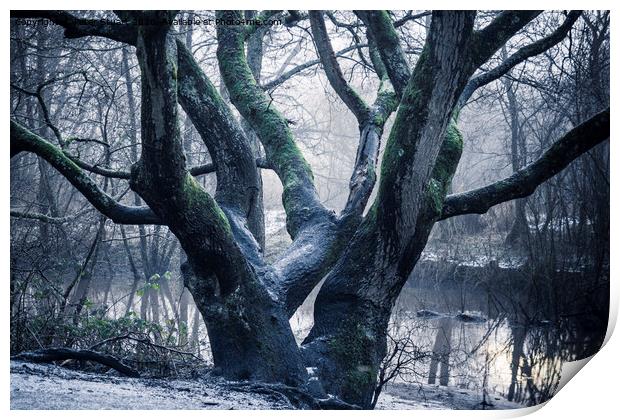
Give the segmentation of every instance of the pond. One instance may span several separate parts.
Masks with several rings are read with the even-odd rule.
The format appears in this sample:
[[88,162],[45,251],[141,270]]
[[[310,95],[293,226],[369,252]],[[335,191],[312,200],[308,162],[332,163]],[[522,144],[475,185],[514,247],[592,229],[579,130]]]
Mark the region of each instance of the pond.
[[[479,391],[486,400],[487,394],[502,396],[511,401],[526,405],[536,405],[552,397],[559,385],[563,363],[591,356],[600,349],[607,328],[605,299],[609,292],[593,293],[592,282],[563,280],[566,286],[552,298],[543,294],[534,299],[531,285],[524,285],[523,278],[514,270],[509,273],[478,269],[467,268],[467,276],[455,275],[452,267],[441,267],[439,276],[436,268],[431,277],[428,267],[416,271],[401,293],[392,317],[388,342],[388,354],[393,357],[385,363],[385,376],[393,376],[393,383],[435,384]],[[308,301],[296,314],[291,321],[295,333],[301,341],[312,325],[312,302]],[[540,283],[536,283],[536,292],[545,288]]]

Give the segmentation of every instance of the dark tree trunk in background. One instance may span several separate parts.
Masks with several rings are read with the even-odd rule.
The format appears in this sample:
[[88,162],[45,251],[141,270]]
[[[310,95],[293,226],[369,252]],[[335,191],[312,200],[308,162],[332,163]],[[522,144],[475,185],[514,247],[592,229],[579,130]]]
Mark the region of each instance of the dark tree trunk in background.
[[123,240],[123,244],[128,260],[129,265],[133,276],[133,280],[128,299],[127,307],[125,312],[125,316],[129,316],[133,309],[134,300],[137,293],[140,282],[142,278],[139,273],[134,259],[133,254],[128,242],[124,227],[122,226],[120,227],[121,235]]
[[78,268],[75,277],[67,287],[64,293],[62,302],[60,308],[60,313],[67,317],[71,316],[74,324],[77,325],[79,321],[79,316],[87,297],[92,277],[92,270],[96,260],[101,238],[104,233],[105,218],[101,217],[94,237],[86,255],[83,261]]
[[197,308],[194,313],[192,324],[192,329],[189,341],[191,344],[192,348],[200,354],[200,344],[199,339],[200,325],[204,323],[201,317],[200,311]]
[[181,345],[188,343],[189,335],[189,313],[190,293],[187,289],[183,288],[180,297],[179,302],[179,306],[178,329],[179,329],[178,344]]
[[[511,155],[510,155],[512,170],[516,172],[527,164],[527,152],[525,142],[524,125],[521,120],[520,111],[515,91],[514,83],[503,79],[503,83],[506,90],[507,101],[508,123],[510,127],[511,137]],[[518,199],[514,201],[514,220],[505,241],[508,245],[524,245],[527,240],[529,233],[529,225],[527,220],[526,209],[527,199]]]

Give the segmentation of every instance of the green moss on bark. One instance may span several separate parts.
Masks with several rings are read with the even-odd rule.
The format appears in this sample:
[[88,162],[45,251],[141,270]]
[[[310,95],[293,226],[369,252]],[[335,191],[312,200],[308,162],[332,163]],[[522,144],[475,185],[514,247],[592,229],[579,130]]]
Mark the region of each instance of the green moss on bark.
[[452,178],[455,172],[462,153],[463,143],[463,139],[454,119],[452,119],[446,131],[444,139],[432,173],[432,177],[428,184],[426,195],[433,214],[436,218],[441,214],[443,207],[443,202],[450,187]]
[[208,212],[210,222],[226,233],[232,235],[231,227],[225,214],[213,199],[198,183],[193,176],[187,173],[182,188],[183,195],[186,201],[188,209],[202,209]]
[[366,327],[359,323],[354,323],[346,328],[342,328],[337,335],[330,340],[328,346],[330,355],[339,366],[344,375],[341,379],[341,393],[347,400],[356,401],[362,400],[367,394],[367,390],[375,386],[377,375],[377,363],[372,354],[373,350],[376,348],[376,338],[372,332],[368,331]]
[[[228,26],[218,26],[218,49],[217,53],[220,72],[229,92],[232,101],[245,119],[250,123],[263,144],[268,159],[283,184],[283,204],[287,214],[287,227],[292,236],[295,236],[301,226],[315,214],[326,214],[326,210],[321,204],[313,184],[313,173],[295,142],[291,131],[286,120],[275,108],[270,97],[258,86],[245,57],[244,40],[244,32],[242,27]],[[218,17],[226,19],[241,18],[240,12],[232,11],[218,12]]]

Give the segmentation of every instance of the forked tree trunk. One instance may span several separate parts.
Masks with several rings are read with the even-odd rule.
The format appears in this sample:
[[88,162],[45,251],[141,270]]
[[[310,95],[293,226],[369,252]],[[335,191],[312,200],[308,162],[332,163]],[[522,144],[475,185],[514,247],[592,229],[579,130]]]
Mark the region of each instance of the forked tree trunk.
[[[253,200],[238,202],[239,198],[228,191],[220,204],[224,213],[187,172],[179,133],[177,109],[177,42],[165,27],[139,27],[137,43],[137,53],[142,75],[142,131],[143,149],[141,159],[132,169],[131,185],[156,213],[165,220],[182,245],[188,260],[182,267],[185,285],[190,290],[207,326],[215,368],[228,378],[261,380],[297,386],[305,384],[306,374],[299,350],[282,306],[268,291],[274,280],[272,271],[255,260],[248,261],[241,250],[255,245],[245,223],[237,220],[241,210],[245,215],[254,204]],[[233,231],[247,239],[248,243],[233,240]],[[255,159],[248,148],[248,158],[256,175]]]
[[250,278],[235,290],[225,293],[215,293],[204,286],[214,283],[214,279],[196,277],[187,262],[183,267],[185,284],[190,291],[207,327],[208,337],[216,372],[230,379],[241,380],[254,380],[283,383],[294,386],[304,385],[306,380],[305,368],[286,315],[280,303],[274,301],[259,278]]
[[[306,367],[314,367],[325,392],[362,407],[371,408],[379,366],[386,353],[387,327],[396,299],[417,262],[435,221],[460,214],[483,213],[498,203],[527,196],[540,184],[588,149],[609,137],[609,110],[568,133],[533,165],[502,181],[476,190],[445,197],[462,151],[462,138],[456,126],[459,97],[468,99],[475,89],[491,81],[477,81],[467,94],[462,93],[472,74],[504,43],[539,12],[504,12],[481,30],[473,31],[475,12],[434,12],[427,40],[413,72],[409,70],[389,15],[383,11],[358,14],[372,28],[373,62],[381,61],[382,82],[386,72],[395,92],[380,91],[371,108],[347,85],[332,50],[320,12],[309,13],[313,35],[329,82],[359,121],[361,137],[349,198],[342,214],[338,217],[323,206],[314,185],[312,171],[296,145],[289,125],[256,80],[260,65],[259,34],[254,37],[246,58],[245,45],[251,30],[235,25],[217,26],[219,69],[234,105],[261,142],[269,165],[283,183],[283,203],[293,244],[273,265],[263,259],[264,232],[260,174],[253,149],[232,113],[187,48],[166,25],[140,25],[139,20],[169,22],[175,12],[115,12],[126,22],[111,29],[105,25],[89,32],[87,24],[74,27],[71,36],[102,35],[135,45],[141,72],[141,158],[131,167],[130,186],[149,206],[141,209],[138,197],[134,207],[124,206],[105,194],[60,150],[11,121],[11,156],[24,151],[38,153],[65,175],[100,211],[118,223],[154,223],[167,226],[176,237],[187,257],[182,267],[184,282],[206,324],[216,370],[229,379],[251,379],[303,387],[307,380]],[[216,194],[212,197],[198,183],[187,167],[178,125],[178,103],[184,108],[208,149],[217,175]],[[296,344],[288,318],[325,275],[314,309],[314,326],[301,347]],[[361,217],[376,178],[374,165],[385,121],[396,107],[396,98],[401,102],[384,154],[377,197],[365,217]],[[157,260],[146,255],[144,227],[140,227],[142,261]],[[76,22],[57,12],[50,17],[68,27]],[[495,80],[507,71],[499,67],[482,75]],[[228,11],[218,15],[235,21],[241,14]],[[133,95],[125,56],[128,97]]]
[[[474,15],[466,12],[436,16],[425,48],[404,93],[383,159],[382,176],[377,199],[343,255],[327,277],[315,303],[314,326],[303,344],[307,361],[317,368],[326,392],[341,396],[344,400],[367,408],[371,407],[378,371],[387,349],[386,338],[389,319],[396,300],[426,244],[431,228],[440,215],[443,200],[461,154],[462,139],[452,119],[452,109],[469,76],[469,57],[466,53]],[[414,172],[399,165],[400,158],[413,163]],[[413,116],[417,119],[406,124],[398,121]],[[442,43],[437,42],[441,33]]]

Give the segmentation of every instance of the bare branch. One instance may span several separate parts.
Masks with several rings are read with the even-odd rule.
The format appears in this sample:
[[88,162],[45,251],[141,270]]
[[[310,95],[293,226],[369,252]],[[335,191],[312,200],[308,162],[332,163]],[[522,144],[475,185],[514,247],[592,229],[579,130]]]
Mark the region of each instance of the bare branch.
[[131,173],[127,171],[120,171],[96,165],[92,165],[88,163],[73,155],[66,151],[64,151],[65,156],[71,160],[77,165],[81,168],[90,172],[93,173],[110,178],[120,179],[124,179],[129,180],[131,177]]
[[40,213],[24,212],[16,210],[11,210],[10,213],[11,217],[23,219],[29,219],[38,220],[46,223],[55,224],[62,224],[73,220],[79,216],[79,214],[69,216],[61,217],[54,217],[46,215]]
[[149,207],[130,207],[119,203],[99,188],[93,180],[83,173],[79,166],[64,154],[62,150],[15,122],[11,121],[11,157],[21,152],[25,151],[34,153],[46,160],[71,183],[74,187],[80,191],[91,204],[107,217],[119,224],[161,224],[160,220]]
[[[93,173],[110,178],[130,180],[132,174],[128,171],[116,170],[96,165],[92,165],[72,155],[65,151],[64,154],[81,168]],[[214,163],[208,163],[206,164],[196,166],[189,169],[189,173],[193,176],[198,176],[215,173],[216,169]],[[256,159],[256,167],[263,169],[272,169],[270,165],[263,159]]]
[[338,63],[333,49],[327,33],[322,11],[310,11],[309,13],[312,31],[317,53],[322,63],[326,75],[331,85],[334,90],[355,116],[361,125],[369,116],[369,109],[367,105],[356,92],[352,89],[343,76],[342,71]]
[[[303,71],[307,69],[317,65],[321,63],[321,59],[315,59],[299,65],[295,67],[290,70],[283,73],[279,76],[272,80],[263,84],[262,87],[265,90],[271,90],[285,82],[289,79]],[[367,44],[355,44],[348,47],[342,49],[335,53],[335,57],[340,57],[353,50],[367,46]]]
[[459,99],[457,109],[462,108],[467,102],[475,90],[501,77],[517,65],[532,57],[540,54],[562,41],[570,31],[576,21],[582,13],[582,11],[571,11],[561,26],[558,27],[554,32],[539,40],[520,48],[520,49],[506,59],[500,64],[494,68],[482,74],[470,79]]
[[610,131],[609,108],[603,111],[570,131],[552,145],[540,158],[516,172],[509,177],[484,187],[462,193],[450,195],[444,201],[442,214],[440,220],[459,215],[472,213],[483,214],[491,207],[506,201],[525,197],[533,193],[538,186],[564,169],[574,160],[598,144],[609,138]]
[[412,11],[409,11],[405,16],[393,22],[394,27],[397,28],[404,25],[408,22],[414,20],[415,20],[431,15],[431,11],[427,11],[418,13],[413,15]]
[[475,32],[474,39],[472,65],[476,68],[484,63],[503,45],[513,36],[526,25],[539,15],[542,11],[504,11],[497,16],[493,21],[484,28]]

